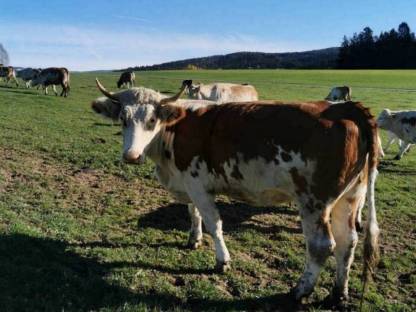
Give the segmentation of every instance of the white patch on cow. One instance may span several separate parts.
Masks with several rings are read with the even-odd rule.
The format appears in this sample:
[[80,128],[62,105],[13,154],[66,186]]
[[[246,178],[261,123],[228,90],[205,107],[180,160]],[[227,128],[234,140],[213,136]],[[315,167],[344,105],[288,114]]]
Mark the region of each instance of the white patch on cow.
[[160,127],[160,122],[155,115],[155,106],[151,104],[146,105],[126,106],[121,113],[120,116],[124,125],[123,130],[123,155],[126,160],[138,160],[143,163],[146,150],[150,143],[159,131]]

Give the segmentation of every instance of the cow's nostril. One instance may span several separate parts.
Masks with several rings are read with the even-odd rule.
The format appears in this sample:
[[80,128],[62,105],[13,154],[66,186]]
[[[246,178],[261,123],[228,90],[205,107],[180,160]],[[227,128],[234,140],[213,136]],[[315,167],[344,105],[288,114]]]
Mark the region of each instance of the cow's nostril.
[[128,151],[124,153],[123,156],[124,161],[128,162],[129,163],[138,163],[141,157],[140,153],[133,151]]

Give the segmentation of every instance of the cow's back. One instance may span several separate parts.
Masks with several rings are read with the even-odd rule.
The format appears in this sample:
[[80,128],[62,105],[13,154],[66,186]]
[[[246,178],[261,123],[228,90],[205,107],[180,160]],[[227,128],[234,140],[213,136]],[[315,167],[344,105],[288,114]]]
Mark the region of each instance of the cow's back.
[[[363,167],[365,156],[368,150],[367,141],[363,136],[359,122],[353,118],[355,109],[354,102],[330,107],[327,102],[296,104],[288,104],[273,102],[259,102],[255,103],[233,103],[207,107],[188,113],[183,122],[179,122],[170,129],[174,134],[173,150],[176,167],[181,171],[192,170],[193,167],[206,167],[210,182],[226,190],[229,185],[230,191],[242,189],[239,183],[247,179],[253,170],[269,177],[269,179],[262,179],[263,188],[273,188],[276,179],[283,179],[284,175],[292,174],[291,170],[299,170],[299,175],[314,175],[311,179],[320,179],[319,185],[326,184],[325,190],[315,190],[322,198],[337,194]],[[352,118],[348,119],[348,110]],[[310,167],[313,163],[314,169]]]
[[212,91],[211,92],[211,100],[213,100],[221,103],[238,102],[245,102],[256,101],[258,100],[258,96],[257,92],[254,87],[250,85],[246,85],[226,83],[217,83],[210,86]]

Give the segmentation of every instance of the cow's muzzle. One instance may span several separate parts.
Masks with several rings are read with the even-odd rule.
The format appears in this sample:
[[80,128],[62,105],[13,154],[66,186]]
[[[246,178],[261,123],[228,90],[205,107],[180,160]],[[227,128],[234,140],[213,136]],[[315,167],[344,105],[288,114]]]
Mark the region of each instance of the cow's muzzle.
[[134,151],[130,151],[130,150],[128,151],[123,153],[123,160],[125,163],[134,164],[143,164],[145,160],[145,159],[144,155],[141,155],[141,154]]

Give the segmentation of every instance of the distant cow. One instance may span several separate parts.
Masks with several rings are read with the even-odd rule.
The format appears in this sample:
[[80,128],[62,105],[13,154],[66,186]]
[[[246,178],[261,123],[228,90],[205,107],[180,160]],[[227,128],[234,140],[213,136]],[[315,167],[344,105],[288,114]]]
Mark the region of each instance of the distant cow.
[[254,86],[246,84],[219,83],[205,84],[193,84],[191,80],[184,80],[183,83],[187,88],[187,92],[190,99],[207,100],[214,101],[220,103],[235,102],[239,102],[258,101],[258,94]]
[[388,109],[384,109],[380,114],[377,120],[378,126],[382,129],[386,130],[390,133],[389,136],[389,141],[385,149],[387,149],[395,138],[396,137],[403,142],[399,142],[400,148],[399,153],[395,157],[396,160],[400,160],[404,154],[409,149],[411,144],[416,144],[416,111],[405,110],[403,111],[392,111]]
[[264,101],[195,106],[176,103],[181,93],[169,98],[155,91],[141,87],[113,93],[106,90],[97,80],[98,87],[105,96],[94,100],[91,107],[96,112],[110,118],[121,118],[123,129],[123,157],[126,162],[139,165],[148,157],[155,163],[157,176],[161,184],[181,202],[188,204],[192,222],[189,241],[191,247],[198,246],[202,238],[202,221],[214,240],[218,270],[223,271],[229,267],[230,256],[223,237],[222,222],[215,203],[215,194],[222,194],[258,206],[272,206],[292,200],[298,203],[307,248],[306,265],[304,271],[292,293],[295,299],[299,300],[312,292],[328,256],[334,253],[337,264],[337,277],[333,293],[335,299],[346,299],[348,295],[348,277],[358,239],[355,226],[355,217],[360,204],[367,198],[369,207],[363,258],[365,273],[371,272],[377,261],[377,246],[378,229],[374,199],[374,193],[378,159],[377,128],[375,118],[359,103],[351,102],[331,106],[328,102],[303,103]]
[[16,73],[15,69],[11,66],[3,66],[1,63],[0,68],[0,77],[5,79],[6,83],[7,86],[9,82],[9,81],[13,80],[16,84],[16,86],[19,86],[19,84],[16,77]]
[[50,67],[52,68],[47,68],[42,70],[31,82],[32,86],[42,85],[45,90],[45,95],[48,94],[48,86],[52,85],[54,93],[57,97],[58,93],[56,89],[56,85],[61,85],[62,89],[60,96],[67,97],[70,89],[70,75],[68,69],[62,68]]
[[343,86],[341,87],[335,87],[333,88],[325,99],[325,100],[333,102],[342,101],[350,101],[351,99],[351,88],[347,86]]
[[26,88],[30,88],[31,84],[31,81],[39,75],[41,71],[41,69],[26,68],[18,71],[17,72],[17,78],[18,78],[22,79],[25,83],[26,84]]
[[131,71],[126,71],[121,74],[119,79],[117,83],[117,87],[120,88],[124,85],[128,88],[130,88],[134,86],[135,84],[135,73]]

